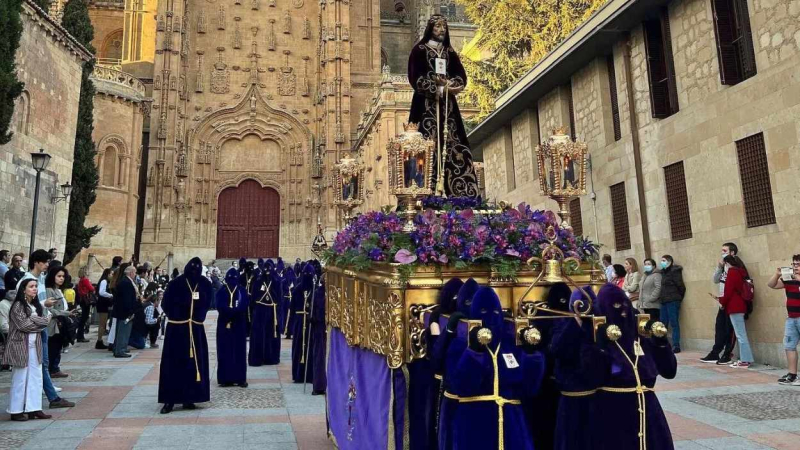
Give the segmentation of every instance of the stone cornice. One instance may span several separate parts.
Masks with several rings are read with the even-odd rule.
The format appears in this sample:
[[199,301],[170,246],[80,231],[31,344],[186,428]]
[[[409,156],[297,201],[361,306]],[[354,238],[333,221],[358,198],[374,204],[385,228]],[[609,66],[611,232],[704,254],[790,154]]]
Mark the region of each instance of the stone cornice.
[[91,77],[98,93],[112,96],[136,103],[147,100],[145,87],[141,81],[133,76],[122,71],[106,66],[96,65]]
[[89,61],[93,59],[93,55],[82,45],[65,29],[37,5],[31,0],[25,0],[23,4],[23,13],[27,16],[29,21],[42,27],[47,33],[53,41],[61,45],[76,57],[82,61]]

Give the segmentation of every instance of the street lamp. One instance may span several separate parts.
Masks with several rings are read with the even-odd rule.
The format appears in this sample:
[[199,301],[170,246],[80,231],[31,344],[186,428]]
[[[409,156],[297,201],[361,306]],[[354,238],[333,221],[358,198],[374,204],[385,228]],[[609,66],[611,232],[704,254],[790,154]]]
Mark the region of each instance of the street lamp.
[[61,190],[63,195],[54,195],[51,199],[52,203],[55,204],[61,201],[66,201],[70,197],[73,187],[68,181],[67,183],[60,185]]
[[587,144],[571,140],[563,128],[555,129],[553,134],[547,141],[536,147],[541,193],[555,200],[559,206],[559,214],[562,220],[561,227],[571,229],[569,203],[573,199],[586,194]]
[[43,151],[45,149],[40,149],[38,153],[31,153],[33,167],[36,172],[36,177],[33,209],[29,255],[33,253],[35,246],[36,224],[37,226],[38,206],[41,176],[41,172],[45,170],[49,163],[51,156]]

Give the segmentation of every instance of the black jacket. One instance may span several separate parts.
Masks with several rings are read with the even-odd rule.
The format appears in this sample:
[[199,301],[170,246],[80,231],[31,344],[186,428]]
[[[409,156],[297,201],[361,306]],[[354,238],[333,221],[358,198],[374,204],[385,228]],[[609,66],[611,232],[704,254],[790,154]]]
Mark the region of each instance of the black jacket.
[[662,304],[677,301],[682,301],[686,290],[682,275],[682,266],[672,265],[661,271],[662,278],[660,298]]
[[140,305],[137,298],[137,291],[129,277],[123,275],[123,279],[120,280],[114,291],[114,300],[112,313],[112,317],[119,319],[125,319],[134,314],[136,310]]

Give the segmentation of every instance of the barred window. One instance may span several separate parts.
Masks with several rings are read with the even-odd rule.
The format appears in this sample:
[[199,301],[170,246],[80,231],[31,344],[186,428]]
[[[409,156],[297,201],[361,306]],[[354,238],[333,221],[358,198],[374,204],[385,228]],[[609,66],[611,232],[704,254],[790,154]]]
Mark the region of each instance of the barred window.
[[652,114],[653,118],[666,118],[679,111],[672,47],[671,48],[671,35],[668,11],[665,7],[658,18],[648,20],[643,23],[645,40],[645,47],[647,58]]
[[671,233],[671,237],[673,241],[683,240],[692,238],[692,232],[690,215],[685,178],[684,166],[683,161],[664,167],[666,193]]
[[615,242],[616,251],[631,249],[630,231],[626,200],[625,183],[623,182],[611,186],[610,190]]
[[757,227],[776,223],[767,158],[763,133],[758,133],[735,142],[737,153],[747,227]]
[[580,198],[576,198],[571,200],[569,205],[570,217],[570,223],[576,236],[583,236],[584,234],[582,220],[582,215]]

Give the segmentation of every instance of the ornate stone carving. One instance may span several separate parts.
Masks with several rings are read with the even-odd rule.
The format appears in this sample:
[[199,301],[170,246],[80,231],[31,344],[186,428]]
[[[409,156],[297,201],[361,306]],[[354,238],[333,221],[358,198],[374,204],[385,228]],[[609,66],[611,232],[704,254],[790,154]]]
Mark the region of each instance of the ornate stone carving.
[[211,75],[211,92],[218,94],[224,94],[229,92],[230,74],[226,64],[225,63],[222,58],[222,52],[220,52],[218,61],[214,65],[214,69]]
[[160,75],[156,75],[154,81],[154,85],[153,89],[156,90],[160,90],[161,88],[161,77]]
[[342,40],[345,41],[349,41],[350,37],[349,31],[349,27],[343,27],[342,30]]
[[259,0],[251,0],[251,9],[254,10],[259,10],[259,6],[260,2]]
[[239,26],[239,22],[241,21],[241,17],[234,17],[235,25],[233,37],[233,41],[232,45],[234,49],[240,49],[242,44],[242,38]]
[[172,30],[173,25],[171,20],[169,20],[166,25],[166,29],[164,33],[163,48],[165,50],[171,50],[173,41]]
[[165,23],[164,16],[162,15],[158,15],[157,24],[157,31],[164,31],[165,29]]
[[335,28],[333,27],[331,27],[326,29],[326,33],[325,38],[328,40],[335,40],[336,37],[335,32]]
[[151,187],[155,185],[155,167],[151,166],[148,171],[147,184],[148,187]]
[[178,154],[176,165],[175,173],[177,177],[182,178],[186,178],[188,175],[189,167],[185,150],[182,147]]
[[281,67],[279,77],[278,91],[279,95],[284,96],[294,96],[296,93],[296,74],[293,73],[293,68],[289,67]]
[[179,80],[179,87],[178,85],[179,95],[180,99],[185,100],[187,96],[186,79],[186,75],[182,74],[181,73]]
[[268,6],[271,7],[276,7],[276,0],[268,0]]
[[345,137],[343,131],[341,120],[337,118],[335,134],[335,142],[338,143],[344,143],[345,141]]
[[197,32],[198,34],[202,34],[206,33],[206,15],[205,10],[201,9],[198,15],[197,26]]
[[290,34],[291,32],[291,27],[292,19],[290,13],[291,12],[287,9],[284,13],[283,18],[283,23],[282,21],[283,27],[282,32],[285,34]]
[[274,27],[275,21],[275,19],[269,19],[270,25],[270,30],[267,37],[267,46],[269,51],[275,51],[276,47],[276,39]]
[[174,76],[176,75],[172,75],[170,79],[170,90],[175,91],[177,90],[177,78]]
[[304,0],[292,0],[292,5],[293,7],[298,9],[303,7],[304,3]]
[[218,10],[217,17],[217,29],[220,30],[225,30],[226,24],[226,16],[225,9],[224,5],[220,5]]
[[170,166],[166,166],[162,175],[162,185],[165,186],[172,186],[172,170]]
[[303,24],[302,39],[303,39],[307,40],[311,38],[311,26],[310,21],[307,17],[303,19]]
[[173,32],[181,33],[182,20],[181,22],[181,16],[176,16],[173,21],[174,25],[173,26]]
[[167,139],[167,112],[165,109],[161,109],[161,114],[159,119],[158,138],[161,139]]
[[197,68],[195,84],[195,92],[200,93],[204,92],[203,66],[203,53],[198,51],[197,64]]
[[304,63],[304,73],[303,77],[301,81],[301,95],[307,98],[310,94],[310,84],[308,76],[308,63],[311,57],[305,56],[303,57]]

